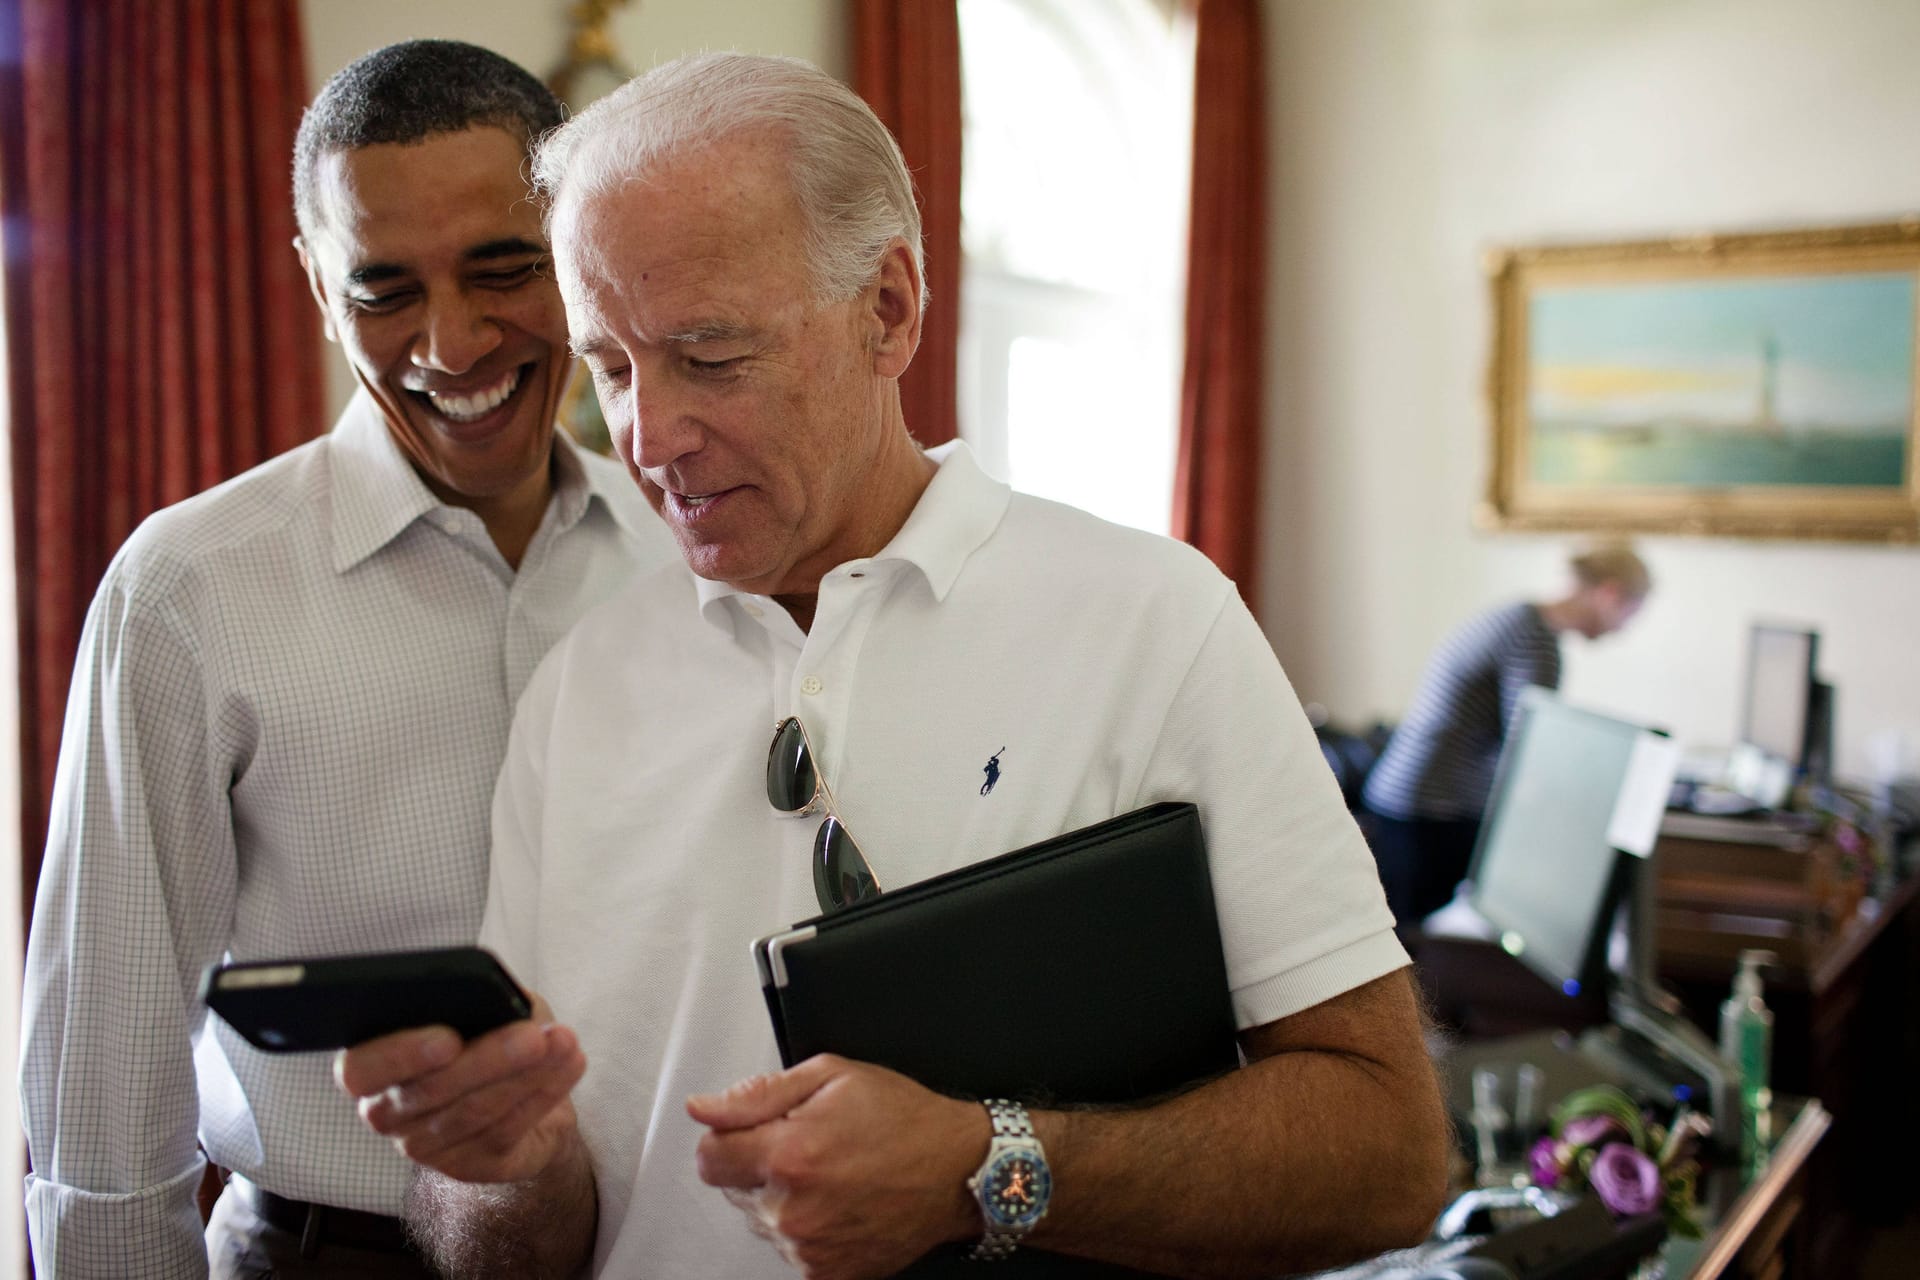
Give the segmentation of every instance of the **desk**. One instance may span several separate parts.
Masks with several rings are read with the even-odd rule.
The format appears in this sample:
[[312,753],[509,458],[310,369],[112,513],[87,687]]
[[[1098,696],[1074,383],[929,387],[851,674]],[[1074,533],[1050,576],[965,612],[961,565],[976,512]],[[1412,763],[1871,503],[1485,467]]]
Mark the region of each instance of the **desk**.
[[1703,1196],[1710,1226],[1703,1240],[1669,1239],[1663,1251],[1669,1280],[1713,1280],[1736,1277],[1766,1280],[1799,1272],[1791,1266],[1793,1234],[1803,1223],[1807,1201],[1806,1190],[1810,1160],[1831,1120],[1819,1102],[1807,1099],[1775,1107],[1773,1118],[1779,1129],[1765,1164],[1750,1178],[1729,1178],[1708,1188]]
[[1822,850],[1813,842],[1794,850],[1766,837],[1708,839],[1670,818],[1655,852],[1658,973],[1662,984],[1679,996],[1692,1018],[1711,1033],[1740,948],[1768,947],[1781,958],[1766,974],[1766,1000],[1776,1014],[1770,1084],[1781,1092],[1817,1096],[1832,1118],[1832,1135],[1815,1157],[1806,1209],[1811,1224],[1803,1273],[1818,1277],[1855,1275],[1868,1225],[1897,1221],[1920,1190],[1908,1168],[1876,1176],[1882,1151],[1909,1149],[1920,1137],[1920,1109],[1909,1095],[1920,1066],[1920,1033],[1910,1012],[1909,986],[1920,967],[1920,874],[1911,874],[1876,898],[1834,892],[1821,870]]
[[[1920,1148],[1920,1101],[1911,1084],[1920,1074],[1920,1019],[1912,1015],[1909,989],[1920,970],[1920,870],[1873,898],[1820,892],[1816,866],[1793,867],[1790,845],[1726,839],[1690,849],[1667,833],[1655,849],[1656,969],[1660,982],[1680,998],[1692,1020],[1710,1037],[1717,1037],[1718,1008],[1729,992],[1737,952],[1744,947],[1769,946],[1783,961],[1766,975],[1766,1000],[1776,1016],[1770,1083],[1778,1093],[1818,1098],[1833,1130],[1814,1154],[1803,1217],[1808,1224],[1797,1274],[1825,1280],[1856,1276],[1870,1227],[1898,1222],[1920,1196],[1920,1179],[1908,1161],[1881,1175],[1879,1153]],[[1440,1022],[1472,1038],[1506,1035],[1549,1025],[1577,1031],[1605,1019],[1598,999],[1569,1000],[1491,944],[1451,939],[1415,939],[1415,971]],[[1801,848],[1818,859],[1814,841]]]
[[[1790,1098],[1776,1103],[1766,1128],[1766,1152],[1754,1169],[1708,1161],[1698,1188],[1704,1235],[1700,1240],[1668,1239],[1659,1254],[1668,1280],[1770,1280],[1785,1276],[1825,1277],[1837,1274],[1803,1265],[1810,1226],[1809,1165],[1830,1125],[1830,1117],[1822,1105],[1814,1099]],[[1546,1104],[1593,1080],[1563,1034],[1535,1033],[1467,1044],[1445,1055],[1441,1064],[1453,1110],[1458,1114],[1467,1102],[1465,1082],[1475,1064],[1494,1060],[1535,1062],[1542,1070]]]

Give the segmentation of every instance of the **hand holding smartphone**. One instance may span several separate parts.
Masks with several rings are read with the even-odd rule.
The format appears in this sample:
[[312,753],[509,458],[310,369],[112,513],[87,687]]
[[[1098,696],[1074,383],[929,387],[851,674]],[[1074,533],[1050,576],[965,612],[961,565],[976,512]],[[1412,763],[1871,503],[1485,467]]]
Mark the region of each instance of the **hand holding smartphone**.
[[268,1052],[291,1052],[347,1048],[400,1030],[435,1025],[450,1026],[466,1041],[533,1013],[530,1000],[495,957],[479,947],[450,948],[309,959],[268,960],[208,966],[200,992],[206,1004],[254,1046]]

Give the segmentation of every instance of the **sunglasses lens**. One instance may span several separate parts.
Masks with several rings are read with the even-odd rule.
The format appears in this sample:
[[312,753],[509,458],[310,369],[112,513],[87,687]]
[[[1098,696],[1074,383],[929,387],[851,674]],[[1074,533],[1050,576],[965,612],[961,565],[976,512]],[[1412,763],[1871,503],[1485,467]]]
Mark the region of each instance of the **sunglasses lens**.
[[770,748],[767,766],[767,796],[773,808],[784,813],[801,813],[813,804],[817,791],[816,772],[800,721],[790,716],[779,724]]
[[816,837],[813,868],[817,899],[823,911],[835,911],[877,895],[880,890],[864,857],[845,827],[835,817],[828,817],[822,824]]

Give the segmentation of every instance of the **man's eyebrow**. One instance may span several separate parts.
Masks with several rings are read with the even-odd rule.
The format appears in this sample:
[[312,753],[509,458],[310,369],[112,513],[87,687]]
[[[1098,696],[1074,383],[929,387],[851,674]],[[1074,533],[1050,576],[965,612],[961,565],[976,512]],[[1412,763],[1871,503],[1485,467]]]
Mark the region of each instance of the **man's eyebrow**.
[[344,282],[349,285],[360,286],[403,277],[409,274],[405,268],[396,264],[375,262],[352,269],[345,273]]
[[[663,346],[682,346],[706,343],[735,341],[752,337],[756,331],[750,325],[734,321],[717,321],[699,322],[665,335],[656,341]],[[569,342],[573,356],[584,359],[618,349],[618,342],[606,337],[589,337]]]
[[476,261],[532,255],[544,255],[549,251],[545,245],[519,237],[507,237],[480,244],[466,251],[463,256],[466,260]]
[[[545,245],[522,237],[506,237],[477,244],[462,254],[462,259],[467,262],[486,262],[499,259],[546,255],[549,251]],[[357,267],[345,273],[344,280],[348,285],[361,286],[408,276],[410,272],[408,268],[396,263],[375,261]]]
[[662,342],[676,345],[691,345],[710,342],[723,342],[737,340],[751,335],[753,331],[749,325],[734,321],[715,320],[696,323],[678,331],[665,335]]

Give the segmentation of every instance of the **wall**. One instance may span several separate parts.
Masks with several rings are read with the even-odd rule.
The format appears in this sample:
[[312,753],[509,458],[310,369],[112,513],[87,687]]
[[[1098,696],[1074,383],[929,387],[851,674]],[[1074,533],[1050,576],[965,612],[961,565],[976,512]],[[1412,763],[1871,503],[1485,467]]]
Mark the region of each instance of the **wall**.
[[[1568,538],[1477,533],[1470,516],[1486,482],[1487,429],[1481,396],[1490,332],[1481,253],[1495,245],[1872,221],[1920,212],[1920,83],[1910,65],[1920,42],[1920,5],[1901,0],[1386,0],[1269,0],[1273,237],[1265,624],[1301,692],[1347,722],[1403,710],[1432,642],[1463,615],[1495,601],[1557,592]],[[1568,641],[1565,692],[1578,702],[1668,726],[1694,745],[1725,744],[1736,732],[1747,623],[1760,616],[1810,622],[1822,629],[1822,671],[1836,683],[1840,768],[1864,774],[1870,738],[1894,730],[1920,735],[1920,670],[1910,637],[1920,630],[1920,549],[1661,537],[1644,542],[1660,586],[1630,630],[1596,644]]]
[[[570,0],[306,0],[303,11],[310,93],[356,56],[396,40],[427,37],[458,38],[495,50],[544,77],[556,66],[565,52]],[[614,14],[609,28],[617,49],[635,72],[684,53],[725,49],[798,56],[844,78],[852,74],[851,12],[843,0],[638,0]],[[330,347],[327,366],[330,413],[337,414],[356,385],[344,360]]]

